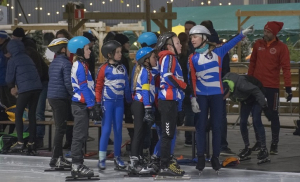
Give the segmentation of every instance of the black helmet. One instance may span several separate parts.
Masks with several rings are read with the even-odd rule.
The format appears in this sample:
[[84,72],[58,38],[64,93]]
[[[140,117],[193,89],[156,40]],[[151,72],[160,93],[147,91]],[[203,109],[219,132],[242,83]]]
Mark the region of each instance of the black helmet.
[[66,38],[56,38],[58,39],[54,39],[48,46],[49,50],[55,53],[59,53],[60,52],[62,48],[66,48],[69,40]]
[[164,34],[160,35],[157,41],[157,45],[156,46],[157,50],[161,51],[164,46],[169,39],[175,36],[178,36],[173,32],[165,32],[167,33],[162,33]]
[[102,47],[101,50],[102,55],[107,59],[109,59],[108,54],[112,54],[113,51],[119,47],[123,47],[122,46],[119,42],[114,40],[110,40],[110,41],[105,42]]

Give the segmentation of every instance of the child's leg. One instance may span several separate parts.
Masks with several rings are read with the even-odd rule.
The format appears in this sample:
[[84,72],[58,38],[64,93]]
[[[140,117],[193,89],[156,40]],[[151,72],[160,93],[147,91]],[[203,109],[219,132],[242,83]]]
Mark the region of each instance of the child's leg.
[[116,100],[115,102],[114,100],[114,105],[113,120],[114,138],[114,151],[115,157],[119,157],[121,152],[122,136],[122,124],[123,120],[124,106],[123,100]]
[[102,125],[100,142],[99,147],[99,159],[100,161],[106,158],[106,153],[108,144],[108,140],[111,132],[111,127],[113,118],[114,110],[114,102],[112,101],[104,101],[103,104],[104,109],[103,116]]

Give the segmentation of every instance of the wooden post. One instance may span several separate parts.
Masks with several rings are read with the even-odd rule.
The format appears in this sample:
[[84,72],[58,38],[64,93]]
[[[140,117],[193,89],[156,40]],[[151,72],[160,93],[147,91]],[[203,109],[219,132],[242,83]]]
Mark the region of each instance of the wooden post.
[[74,17],[72,17],[72,15],[74,12],[74,10],[75,6],[70,2],[65,6],[65,10],[67,14],[68,12],[68,17],[67,21],[68,25],[68,30],[70,33],[73,27],[73,21],[72,21]]
[[[167,27],[168,31],[172,31],[172,19],[167,19]],[[172,3],[167,3],[167,11],[168,13],[172,13]]]
[[[166,11],[165,7],[162,6],[160,9],[160,12],[165,13]],[[160,30],[160,34],[162,34],[166,31],[163,27],[162,29],[159,25]],[[162,21],[160,22],[164,25],[162,26],[165,26],[165,19],[161,18],[163,19],[158,20],[160,21]]]
[[150,0],[146,0],[146,18],[147,32],[151,32],[151,23],[150,8]]
[[[238,33],[240,33],[241,29],[241,16],[239,15],[240,11],[239,9],[236,14],[239,14],[237,15],[238,17]],[[240,63],[242,59],[241,56],[241,42],[239,42],[238,45],[237,52],[239,61]]]

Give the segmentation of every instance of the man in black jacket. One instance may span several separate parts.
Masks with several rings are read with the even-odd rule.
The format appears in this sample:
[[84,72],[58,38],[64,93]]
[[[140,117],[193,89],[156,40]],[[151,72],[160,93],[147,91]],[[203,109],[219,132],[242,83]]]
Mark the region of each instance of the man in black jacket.
[[92,75],[93,80],[95,80],[95,54],[93,50],[93,47],[95,43],[95,39],[96,40],[94,35],[93,34],[88,32],[84,32],[83,35],[85,37],[89,39],[90,41],[89,46],[90,52],[91,50],[90,57],[88,60],[87,59],[89,71],[91,72],[91,77]]
[[270,108],[268,108],[267,102],[264,94],[265,90],[261,82],[255,78],[251,76],[247,75],[239,75],[235,73],[228,73],[223,77],[224,95],[224,99],[229,97],[232,101],[236,102],[240,102],[241,106],[240,113],[240,128],[245,147],[238,156],[242,159],[248,157],[251,153],[251,148],[249,148],[250,143],[249,142],[247,123],[250,112],[252,112],[253,120],[253,125],[255,125],[258,136],[259,141],[261,144],[261,148],[257,158],[260,160],[268,158],[268,151],[266,147],[266,143],[265,130],[261,120],[261,112],[263,111],[268,120],[271,121],[273,117],[272,112]]

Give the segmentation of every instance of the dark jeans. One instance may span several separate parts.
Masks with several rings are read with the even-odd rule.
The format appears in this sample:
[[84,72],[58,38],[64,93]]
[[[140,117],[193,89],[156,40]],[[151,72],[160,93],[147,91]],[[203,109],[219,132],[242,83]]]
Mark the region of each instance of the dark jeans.
[[248,118],[250,114],[251,110],[252,112],[253,120],[253,124],[257,133],[259,138],[259,142],[261,143],[261,147],[266,147],[266,142],[265,131],[264,127],[262,123],[261,116],[262,109],[258,102],[254,101],[255,102],[244,104],[246,103],[241,102],[240,121],[240,129],[245,146],[245,147],[249,147],[250,143],[249,144],[248,130],[247,125],[248,127]]
[[66,99],[51,99],[49,98],[48,100],[53,112],[53,115],[55,123],[55,131],[54,144],[52,154],[52,158],[57,158],[61,156],[63,156],[63,150],[62,148],[63,138],[66,131],[68,112],[68,105],[70,104],[68,100]]
[[197,120],[195,124],[196,132],[197,153],[198,157],[204,155],[205,151],[206,137],[206,129],[208,118],[208,113],[210,110],[211,116],[212,136],[213,156],[218,157],[219,157],[221,144],[221,127],[223,107],[223,97],[222,93],[217,95],[211,95],[207,96],[203,95],[197,95],[197,101],[199,105],[201,112],[197,113],[196,114],[195,118],[196,116]]
[[158,103],[158,108],[161,114],[161,127],[162,131],[161,142],[161,167],[162,169],[166,168],[169,164],[170,158],[171,152],[170,154],[171,148],[171,142],[174,136],[175,130],[176,130],[176,126],[178,107],[177,101],[171,100],[159,100]]
[[[70,145],[72,144],[73,132],[73,126],[68,126],[67,124],[66,129],[66,143],[70,144]],[[69,105],[68,103],[67,110],[68,116],[67,121],[74,121],[74,118],[72,114],[71,103],[70,99],[69,101],[68,99]]]
[[35,90],[26,92],[19,94],[17,100],[15,115],[15,123],[17,132],[18,140],[18,141],[23,143],[23,113],[27,105],[28,105],[29,112],[28,110],[29,128],[29,143],[33,143],[35,141],[36,133],[36,110],[38,102],[40,91],[41,90]]
[[[185,114],[185,121],[184,125],[187,126],[194,126],[195,121],[194,123],[195,114],[192,110],[191,104],[184,104],[183,106]],[[185,141],[190,141],[191,143],[192,139],[192,132],[186,131],[185,132]]]
[[148,125],[147,127],[147,122],[144,122],[143,120],[145,113],[144,104],[141,102],[137,101],[133,101],[132,106],[131,104],[131,109],[134,116],[134,134],[133,139],[131,143],[131,155],[134,156],[138,157],[143,149],[143,144],[145,137],[147,133]]
[[273,112],[273,118],[274,118],[271,122],[272,139],[272,143],[273,143],[277,144],[279,141],[280,123],[278,113],[279,94],[279,89],[277,88],[266,88],[265,86],[266,93],[265,95],[267,100],[268,106]]
[[226,150],[228,148],[227,135],[227,115],[226,104],[226,100],[223,100],[223,111],[222,116],[221,131],[221,151],[224,150]]
[[72,112],[74,117],[73,136],[71,148],[72,158],[72,163],[77,164],[83,164],[84,160],[84,153],[83,151],[85,142],[86,142],[88,136],[89,118],[88,110],[85,104],[80,103],[76,102],[72,102]]

